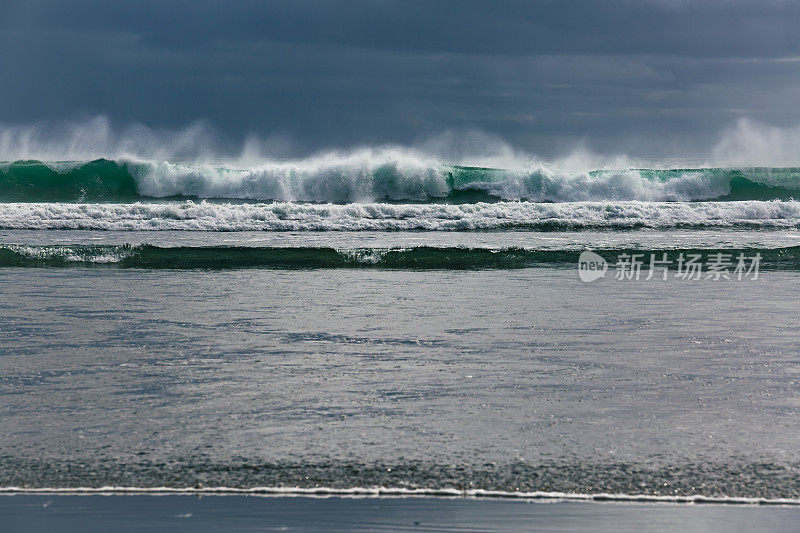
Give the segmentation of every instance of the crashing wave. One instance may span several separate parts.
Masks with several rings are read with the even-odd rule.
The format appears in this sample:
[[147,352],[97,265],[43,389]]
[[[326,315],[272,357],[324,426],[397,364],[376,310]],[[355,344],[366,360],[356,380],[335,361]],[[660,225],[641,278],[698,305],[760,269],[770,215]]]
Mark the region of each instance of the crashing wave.
[[132,202],[150,199],[177,198],[326,203],[411,202],[469,203],[479,201],[521,200],[537,202],[614,201],[634,201],[785,200],[800,196],[800,168],[753,168],[737,169],[711,168],[658,170],[646,169],[602,170],[584,172],[560,170],[539,165],[510,169],[458,166],[404,153],[363,151],[347,155],[331,155],[290,162],[273,162],[247,168],[221,163],[107,160],[76,163],[62,162],[19,161],[0,164],[0,202]]

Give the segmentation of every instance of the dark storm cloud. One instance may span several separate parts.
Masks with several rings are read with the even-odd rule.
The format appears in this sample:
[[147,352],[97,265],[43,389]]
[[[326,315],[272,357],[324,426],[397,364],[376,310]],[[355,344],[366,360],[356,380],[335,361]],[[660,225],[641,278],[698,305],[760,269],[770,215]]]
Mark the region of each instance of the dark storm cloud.
[[800,61],[800,4],[775,1],[542,1],[536,2],[406,1],[162,2],[0,2],[0,122],[20,122],[104,114],[119,122],[137,121],[160,127],[176,127],[204,117],[232,140],[249,132],[286,134],[307,150],[361,143],[408,142],[448,129],[482,128],[531,151],[550,152],[581,139],[602,150],[657,152],[710,143],[721,127],[745,116],[780,125],[800,124]]

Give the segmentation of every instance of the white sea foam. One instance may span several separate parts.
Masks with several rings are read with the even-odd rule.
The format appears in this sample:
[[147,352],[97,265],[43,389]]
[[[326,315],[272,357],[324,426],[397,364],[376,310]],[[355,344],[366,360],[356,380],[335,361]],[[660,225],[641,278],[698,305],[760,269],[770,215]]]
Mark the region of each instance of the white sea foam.
[[565,501],[626,502],[659,503],[766,505],[800,505],[800,499],[792,498],[736,497],[726,496],[686,495],[617,494],[611,493],[580,493],[537,491],[504,491],[498,490],[439,488],[367,487],[336,488],[332,487],[257,487],[247,488],[225,487],[123,487],[117,486],[58,488],[33,488],[9,486],[0,488],[0,494],[84,495],[97,494],[102,495],[125,494],[172,495],[180,494],[203,495],[246,495],[369,498],[374,497],[421,497],[519,499]]
[[631,201],[619,202],[578,202],[547,204],[528,202],[511,202],[460,204],[389,204],[385,203],[319,204],[278,203],[238,204],[187,201],[183,202],[116,204],[26,203],[0,204],[0,229],[80,229],[103,230],[271,231],[334,230],[484,230],[518,228],[548,229],[571,228],[611,228],[649,227],[656,228],[693,227],[800,227],[800,201],[768,201],[669,203]]
[[92,248],[84,246],[35,246],[10,244],[0,246],[0,248],[13,252],[26,259],[39,260],[51,260],[55,259],[69,263],[118,263],[132,254],[133,248],[125,246],[120,246],[100,248]]
[[476,188],[483,190],[494,196],[508,200],[524,199],[535,201],[570,202],[580,201],[625,200],[654,201],[658,202],[677,201],[709,200],[722,197],[730,193],[730,177],[700,169],[681,172],[674,177],[663,181],[644,177],[641,170],[610,170],[592,174],[588,172],[567,173],[564,171],[544,167],[535,169],[508,172],[507,179],[494,183],[477,184]]
[[[452,169],[443,162],[411,152],[387,149],[383,150],[364,150],[347,154],[331,154],[298,161],[265,163],[259,166],[244,169],[229,165],[200,163],[140,162],[130,167],[140,194],[147,197],[191,196],[201,198],[327,202],[367,202],[388,199],[398,201],[421,201],[442,198],[452,192],[447,182]],[[498,171],[492,181],[480,179],[457,188],[479,190],[505,200],[552,201],[556,202],[605,200],[676,201],[707,200],[722,197],[730,192],[730,176],[724,173],[697,170],[681,172],[663,181],[643,176],[640,170],[605,171],[593,174],[579,171],[569,172],[536,163]]]
[[141,161],[131,165],[131,172],[137,184],[138,193],[143,196],[158,198],[173,196],[192,196],[200,198],[329,202],[361,202],[382,199],[417,201],[443,197],[449,193],[446,168],[442,163],[411,151],[387,148],[383,149],[366,149],[344,154],[330,153],[295,161],[270,161],[250,167],[216,163],[186,163]]

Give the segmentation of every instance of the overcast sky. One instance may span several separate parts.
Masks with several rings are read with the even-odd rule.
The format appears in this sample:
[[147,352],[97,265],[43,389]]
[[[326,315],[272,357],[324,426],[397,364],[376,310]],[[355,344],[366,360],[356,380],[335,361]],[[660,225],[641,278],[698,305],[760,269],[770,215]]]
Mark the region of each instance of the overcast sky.
[[223,137],[236,141],[251,133],[290,139],[294,150],[311,151],[332,147],[388,143],[413,144],[443,132],[485,131],[529,152],[550,156],[581,142],[598,151],[661,155],[713,146],[722,130],[744,117],[781,127],[800,125],[800,2],[715,0],[481,1],[460,0],[276,1],[70,1],[0,0],[0,123],[82,119],[103,114],[116,124],[142,123],[155,128],[179,128],[200,119],[208,120]]

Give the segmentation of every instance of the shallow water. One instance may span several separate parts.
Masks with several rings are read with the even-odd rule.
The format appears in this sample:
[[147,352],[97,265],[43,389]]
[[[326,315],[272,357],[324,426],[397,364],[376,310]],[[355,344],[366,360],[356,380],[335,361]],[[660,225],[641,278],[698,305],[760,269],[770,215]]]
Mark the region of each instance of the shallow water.
[[75,269],[0,269],[0,415],[3,421],[0,486],[315,486],[348,487],[359,486],[454,487],[514,490],[714,495],[797,498],[800,493],[800,451],[797,447],[800,367],[797,335],[799,272],[763,272],[759,279],[738,282],[578,281],[575,270],[544,268],[484,271],[267,270],[179,271]]

